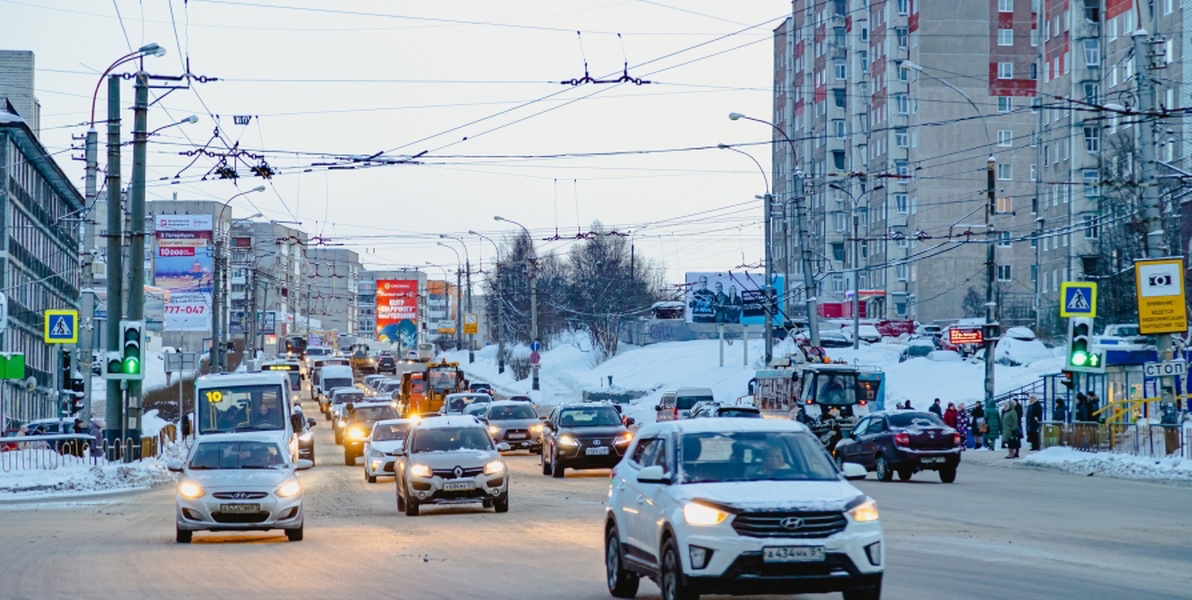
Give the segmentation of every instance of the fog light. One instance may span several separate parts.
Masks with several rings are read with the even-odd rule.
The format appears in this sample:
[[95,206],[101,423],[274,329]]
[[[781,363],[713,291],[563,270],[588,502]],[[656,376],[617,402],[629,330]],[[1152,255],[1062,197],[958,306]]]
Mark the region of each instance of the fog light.
[[427,495],[425,492],[420,492],[417,494],[420,500],[425,499]]
[[499,496],[501,492],[500,488],[495,488],[491,490],[491,494],[495,496]]
[[371,470],[375,471],[379,470],[381,465],[381,461],[372,461],[371,466]]
[[876,542],[865,547],[865,551],[870,562],[874,566],[880,566],[881,562],[881,542]]
[[707,564],[711,557],[713,551],[709,549],[693,545],[689,547],[689,554],[691,563],[693,569],[703,569]]

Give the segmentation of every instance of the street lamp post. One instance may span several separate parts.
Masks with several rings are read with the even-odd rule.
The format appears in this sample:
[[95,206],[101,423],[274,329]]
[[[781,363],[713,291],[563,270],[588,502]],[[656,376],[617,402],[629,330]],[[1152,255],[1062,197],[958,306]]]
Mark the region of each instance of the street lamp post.
[[[470,318],[473,314],[471,274],[470,263],[470,255],[464,238],[452,236],[444,234],[440,234],[440,238],[458,241],[464,249],[466,285],[466,309]],[[468,363],[474,363],[474,333],[468,333]]]
[[462,321],[463,312],[463,308],[460,304],[459,299],[462,294],[462,270],[463,268],[462,259],[459,253],[454,247],[442,242],[437,242],[437,245],[444,247],[452,251],[457,256],[457,281],[456,292],[457,296],[456,307],[456,349],[462,349],[463,345]]
[[881,184],[864,192],[855,198],[851,191],[833,182],[830,187],[846,194],[850,200],[850,217],[853,233],[851,247],[851,258],[853,297],[852,302],[853,330],[853,349],[859,349],[859,282],[860,258],[858,246],[859,238],[859,215],[857,211],[857,205],[866,195],[885,188]]
[[223,289],[226,276],[224,272],[228,266],[228,262],[224,257],[224,251],[225,237],[221,227],[222,219],[232,200],[248,194],[265,191],[265,186],[261,185],[249,190],[235,194],[223,203],[217,215],[214,226],[216,231],[214,247],[215,255],[214,259],[212,313],[212,346],[209,361],[209,365],[212,370],[226,368],[222,346],[222,338],[224,334],[222,325],[223,315],[222,305],[224,304]]
[[[814,275],[811,269],[810,251],[807,237],[803,235],[803,217],[800,205],[803,198],[803,189],[802,176],[796,172],[793,175],[791,194],[795,202],[795,210],[797,221],[797,227],[800,240],[801,253],[804,277],[804,291],[806,298],[808,325],[811,342],[814,346],[819,346],[818,313]],[[767,125],[782,136],[789,146],[793,158],[796,154],[796,148],[795,144],[782,128],[771,122],[739,113],[733,112],[729,114],[729,120],[738,120],[743,119]]]
[[[532,236],[525,226],[516,221],[495,215],[493,220],[511,223],[521,228],[526,235],[531,248],[530,271],[529,275],[530,279],[531,345],[535,342],[539,342],[538,337],[537,281],[537,258]],[[532,378],[532,390],[540,390],[539,373],[539,364],[536,362],[531,364]]]
[[501,267],[500,248],[496,242],[489,237],[469,229],[469,234],[474,235],[492,244],[496,252],[497,298],[497,324],[498,360],[498,373],[503,373],[505,368],[504,337],[504,321],[503,317],[504,309],[503,275],[501,271]]
[[764,207],[764,271],[766,304],[764,310],[765,328],[764,341],[765,339],[764,367],[768,368],[772,362],[773,346],[773,314],[776,308],[773,280],[772,228],[773,197],[770,191],[769,179],[759,161],[750,154],[727,144],[718,144],[719,148],[733,151],[750,159],[757,167],[761,173],[765,184]]

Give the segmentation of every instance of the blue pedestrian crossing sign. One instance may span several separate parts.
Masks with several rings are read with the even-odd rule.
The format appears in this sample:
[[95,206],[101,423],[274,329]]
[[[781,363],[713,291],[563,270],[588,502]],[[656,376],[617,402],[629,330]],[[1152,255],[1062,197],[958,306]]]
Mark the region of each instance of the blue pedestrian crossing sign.
[[78,340],[78,312],[74,310],[46,310],[44,325],[44,342],[48,344],[76,344]]
[[1096,318],[1096,282],[1061,282],[1061,293],[1060,318]]

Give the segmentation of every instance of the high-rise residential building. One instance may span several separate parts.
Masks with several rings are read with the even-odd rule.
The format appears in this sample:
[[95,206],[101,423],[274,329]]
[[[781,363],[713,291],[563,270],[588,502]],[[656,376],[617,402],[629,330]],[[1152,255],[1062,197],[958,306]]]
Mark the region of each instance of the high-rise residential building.
[[307,254],[313,285],[311,300],[311,316],[321,321],[323,331],[333,331],[343,335],[356,335],[359,320],[358,307],[358,290],[360,275],[362,269],[358,254],[354,251],[344,248],[331,248],[316,246],[308,249]]
[[[795,315],[805,299],[803,265],[810,265],[821,316],[850,316],[853,294],[858,292],[864,317],[930,320],[984,315],[988,245],[995,245],[994,288],[1002,323],[1033,321],[1034,289],[1031,276],[1034,253],[1028,238],[1036,225],[1030,212],[1037,174],[1031,134],[1039,117],[1033,111],[1037,70],[1033,67],[1038,44],[1031,0],[962,0],[926,3],[908,0],[794,0],[792,14],[775,32],[774,122],[790,139],[775,130],[773,156],[776,202],[787,212],[774,224],[776,265],[790,283],[787,304]],[[988,200],[987,172],[991,155],[994,159],[994,200]],[[791,189],[796,170],[803,174],[803,190]]]
[[6,112],[9,107],[28,124],[34,137],[40,137],[40,104],[35,94],[35,59],[33,51],[19,50],[0,50],[0,112]]

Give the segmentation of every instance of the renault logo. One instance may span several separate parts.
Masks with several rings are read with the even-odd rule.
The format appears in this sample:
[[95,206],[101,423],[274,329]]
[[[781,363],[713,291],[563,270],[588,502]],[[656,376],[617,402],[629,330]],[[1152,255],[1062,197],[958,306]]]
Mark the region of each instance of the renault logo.
[[593,441],[593,445],[598,446],[601,444],[601,440],[598,439]]
[[456,466],[453,472],[456,479],[461,478],[463,475],[463,471],[462,467],[458,466]]
[[780,520],[780,525],[783,529],[790,530],[794,530],[801,529],[804,525],[804,519],[797,517],[788,517]]

